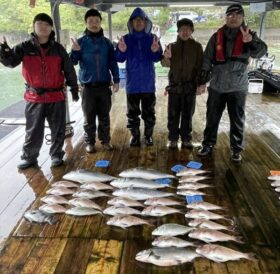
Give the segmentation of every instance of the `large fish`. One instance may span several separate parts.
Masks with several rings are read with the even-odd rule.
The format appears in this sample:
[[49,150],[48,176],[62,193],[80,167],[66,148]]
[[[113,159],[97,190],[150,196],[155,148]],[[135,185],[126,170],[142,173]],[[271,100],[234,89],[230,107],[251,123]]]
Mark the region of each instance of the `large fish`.
[[68,200],[63,197],[64,196],[54,195],[49,195],[42,197],[40,200],[47,204],[68,204]]
[[174,236],[183,235],[188,233],[194,229],[193,227],[189,227],[187,226],[181,225],[174,223],[167,223],[169,224],[164,224],[158,227],[154,230],[152,231],[152,235],[155,236]]
[[211,173],[211,171],[203,170],[188,168],[187,167],[183,169],[176,173],[176,176],[182,177],[183,176],[194,176],[202,174],[207,174]]
[[83,207],[74,207],[69,209],[64,212],[68,215],[79,216],[88,216],[92,215],[101,214],[102,216],[102,212],[93,208]]
[[81,189],[96,190],[100,190],[98,191],[105,190],[110,190],[114,189],[114,188],[107,184],[99,182],[91,182],[89,183],[85,183],[80,186]]
[[167,184],[161,184],[154,182],[155,181],[139,178],[120,178],[122,179],[118,179],[111,181],[111,185],[117,188],[140,187],[139,188],[155,189],[164,188],[170,186]]
[[214,187],[214,186],[208,184],[196,183],[182,183],[178,185],[177,189],[184,190],[197,190],[205,188]]
[[149,180],[153,180],[167,178],[175,178],[175,176],[152,169],[137,167],[138,168],[134,168],[123,171],[118,175],[122,177],[133,178],[141,178]]
[[224,210],[224,208],[220,206],[210,203],[203,201],[199,201],[201,202],[197,202],[189,204],[186,207],[189,209],[206,210]]
[[199,210],[193,209],[191,210],[185,214],[186,219],[187,218],[200,219],[214,220],[223,219],[230,221],[232,223],[234,222],[230,219],[222,215],[218,214],[205,210]]
[[102,211],[104,214],[109,215],[115,216],[118,215],[141,215],[141,211],[137,210],[136,209],[125,206],[120,207],[116,206],[111,206]]
[[29,222],[42,223],[55,224],[57,221],[56,217],[53,215],[49,215],[37,209],[35,210],[29,210],[24,213],[24,218],[28,220]]
[[64,213],[66,210],[66,208],[61,205],[57,204],[45,204],[41,206],[40,205],[39,210],[47,214]]
[[269,178],[267,179],[271,180],[276,181],[280,180],[280,175],[272,175],[267,177]]
[[142,211],[142,215],[149,216],[158,217],[167,215],[177,213],[184,214],[179,210],[171,207],[159,205],[152,205],[147,207]]
[[221,230],[234,231],[234,227],[230,226],[225,226],[210,220],[202,219],[193,219],[195,220],[191,220],[188,224],[189,226],[194,227],[201,228],[205,228],[213,230]]
[[185,205],[182,202],[176,201],[172,199],[168,198],[151,198],[147,199],[144,203],[146,205],[156,205],[173,206],[180,206]]
[[187,241],[173,236],[160,236],[155,239],[154,240],[152,243],[153,246],[162,247],[162,248],[169,247],[183,247],[194,246],[196,245],[192,242]]
[[46,193],[52,195],[69,195],[74,193],[75,191],[69,188],[61,186],[57,186],[59,187],[54,187],[47,190]]
[[69,204],[74,206],[77,207],[81,207],[92,208],[102,211],[102,208],[97,204],[91,200],[86,198],[76,198],[69,200]]
[[186,183],[184,182],[188,183],[186,182],[193,183],[198,182],[204,180],[211,179],[211,177],[205,176],[184,176],[179,179],[179,183]]
[[280,187],[276,187],[275,190],[276,192],[280,192]]
[[122,197],[115,197],[115,198],[108,200],[107,204],[116,206],[120,206],[137,207],[144,207],[144,205],[140,202],[136,200],[128,198]]
[[103,182],[110,181],[115,179],[117,178],[103,173],[90,171],[82,169],[79,170],[73,171],[72,171],[68,173],[63,176],[63,179],[77,182],[82,183],[99,182]]
[[109,195],[105,193],[100,191],[86,190],[82,190],[75,192],[72,196],[76,198],[83,198],[92,199],[102,197],[108,197]]
[[280,180],[275,181],[271,182],[271,186],[274,187],[280,187]]
[[206,244],[197,248],[196,247],[196,252],[201,255],[213,261],[218,262],[224,262],[237,260],[241,259],[256,260],[256,259],[252,253],[243,253],[226,247],[214,244]]
[[133,226],[144,225],[142,224],[151,225],[145,220],[134,216],[128,215],[119,215],[111,218],[107,221],[107,225],[115,226],[123,228],[127,228]]

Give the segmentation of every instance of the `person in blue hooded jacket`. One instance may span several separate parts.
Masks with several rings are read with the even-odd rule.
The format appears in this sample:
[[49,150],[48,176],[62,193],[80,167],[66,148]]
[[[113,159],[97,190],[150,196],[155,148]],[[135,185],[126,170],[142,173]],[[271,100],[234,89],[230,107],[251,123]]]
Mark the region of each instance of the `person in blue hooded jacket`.
[[127,114],[128,122],[127,127],[131,132],[130,146],[140,146],[140,115],[144,122],[144,126],[145,144],[149,146],[153,145],[152,135],[156,119],[155,114],[155,106],[156,102],[155,91],[155,72],[154,63],[160,61],[162,57],[162,49],[158,38],[151,33],[152,27],[152,22],[141,8],[137,7],[132,13],[127,24],[129,33],[120,39],[116,48],[116,57],[118,62],[126,62],[126,80],[127,102]]

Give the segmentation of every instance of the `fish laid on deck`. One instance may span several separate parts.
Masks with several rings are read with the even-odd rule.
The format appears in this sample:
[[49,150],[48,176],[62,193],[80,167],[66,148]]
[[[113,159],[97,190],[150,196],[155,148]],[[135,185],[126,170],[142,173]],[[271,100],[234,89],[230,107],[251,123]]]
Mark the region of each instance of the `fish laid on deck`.
[[187,167],[183,169],[176,173],[176,176],[180,176],[178,177],[185,176],[194,176],[204,174],[208,174],[212,172],[207,170],[203,170],[188,168]]
[[72,189],[66,187],[60,186],[56,187],[54,187],[47,190],[46,192],[47,194],[56,195],[69,195],[74,193],[76,192]]
[[109,197],[109,195],[105,193],[100,191],[86,190],[82,190],[75,192],[72,196],[76,198],[85,198],[92,199],[102,197]]
[[62,196],[56,195],[49,195],[42,197],[40,200],[47,204],[68,204],[68,200]]
[[280,180],[276,180],[275,182],[274,180],[271,184],[272,187],[280,187]]
[[79,216],[88,216],[92,215],[101,214],[102,216],[102,212],[93,208],[83,207],[74,207],[69,209],[64,212],[68,215]]
[[164,224],[158,227],[154,230],[152,231],[152,235],[155,236],[174,236],[183,235],[188,233],[194,229],[193,227],[190,227],[174,223],[167,223],[169,224]]
[[146,205],[155,205],[172,206],[182,206],[185,204],[179,201],[176,201],[172,199],[168,198],[150,198],[148,199],[143,203]]
[[80,186],[81,189],[98,190],[111,190],[115,189],[111,186],[107,184],[99,182],[91,182],[89,183],[85,183]]
[[191,220],[188,224],[189,226],[194,227],[201,228],[205,228],[213,230],[221,230],[234,231],[234,227],[230,226],[225,226],[210,220],[202,219],[193,219],[195,220]]
[[280,179],[280,175],[270,175],[272,176],[268,176],[268,180],[277,181],[279,181]]
[[120,178],[122,179],[118,179],[111,181],[111,185],[117,188],[122,188],[135,187],[151,189],[156,189],[168,187],[171,185],[167,184],[160,184],[154,181],[140,178]]
[[190,189],[179,189],[177,192],[178,195],[188,196],[203,195],[207,195],[207,194],[201,191]]
[[122,197],[116,197],[107,201],[107,204],[117,206],[121,206],[138,207],[144,207],[144,205],[140,202],[136,200],[128,198]]
[[56,217],[53,215],[46,214],[41,211],[37,209],[35,210],[29,210],[24,213],[24,218],[28,220],[29,222],[42,223],[55,224],[57,221]]
[[218,214],[205,210],[199,210],[193,209],[191,210],[185,214],[185,216],[186,218],[201,219],[215,220],[222,219],[229,220],[227,221],[233,222],[232,220],[222,215]]
[[187,182],[192,183],[193,183],[205,180],[212,179],[211,177],[205,176],[184,176],[179,179],[179,183],[186,183],[184,182],[189,183]]
[[59,181],[54,183],[50,186],[55,187],[61,187],[74,188],[78,188],[79,186],[78,184],[73,182],[67,181]]
[[182,214],[184,213],[179,210],[171,207],[159,205],[152,205],[147,207],[142,211],[142,215],[149,216],[157,217],[164,216],[170,214],[178,213]]
[[61,205],[57,204],[45,204],[41,206],[40,205],[39,210],[47,214],[64,213],[66,210],[66,208]]
[[111,206],[102,211],[105,214],[114,216],[119,215],[140,215],[142,214],[141,211],[137,210],[136,209],[125,206],[120,207],[116,206]]
[[214,187],[213,185],[198,183],[190,183],[186,182],[188,183],[182,183],[178,185],[177,189],[185,190],[189,189],[187,190],[197,190],[205,188],[210,188]]
[[107,221],[107,225],[115,226],[123,228],[127,228],[133,226],[144,225],[144,224],[148,225],[152,225],[145,220],[134,216],[128,215],[118,215],[120,216],[115,216],[111,218]]
[[201,202],[197,202],[186,205],[187,208],[189,209],[206,210],[224,210],[224,208],[220,206],[210,203],[203,201],[199,201]]
[[157,237],[152,243],[153,246],[162,247],[162,248],[167,247],[183,247],[194,246],[196,245],[192,242],[187,241],[173,236],[159,236],[161,237]]
[[74,206],[77,207],[83,207],[92,208],[102,211],[102,208],[96,203],[89,199],[85,198],[76,198],[69,200],[69,204]]

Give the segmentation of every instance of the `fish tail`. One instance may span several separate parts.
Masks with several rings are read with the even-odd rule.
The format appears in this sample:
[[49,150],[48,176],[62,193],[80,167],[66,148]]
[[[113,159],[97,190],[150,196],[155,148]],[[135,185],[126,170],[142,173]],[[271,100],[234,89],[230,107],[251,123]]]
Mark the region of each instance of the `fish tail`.
[[246,259],[253,261],[258,261],[258,259],[257,259],[255,254],[253,253],[247,253],[246,255]]
[[235,236],[234,238],[234,242],[235,241],[242,244],[245,242],[243,241],[241,236]]

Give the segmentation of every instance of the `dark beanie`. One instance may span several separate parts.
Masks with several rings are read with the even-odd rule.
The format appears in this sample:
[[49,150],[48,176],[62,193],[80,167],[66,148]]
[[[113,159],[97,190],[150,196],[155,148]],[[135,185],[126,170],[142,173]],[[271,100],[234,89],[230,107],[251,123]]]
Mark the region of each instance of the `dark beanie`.
[[237,13],[242,14],[244,15],[244,11],[243,7],[239,4],[233,4],[229,6],[226,11],[226,15],[227,15],[233,12]]
[[85,22],[86,21],[88,17],[95,16],[99,17],[101,21],[102,19],[101,15],[99,11],[95,9],[91,9],[87,11],[84,17]]
[[46,22],[51,26],[53,26],[53,21],[51,17],[45,13],[40,13],[36,15],[33,20],[33,24],[37,21],[42,21]]
[[187,18],[184,18],[177,21],[177,31],[179,31],[179,29],[183,26],[190,26],[190,27],[193,33],[194,29],[194,25],[192,21],[193,20],[191,20]]

